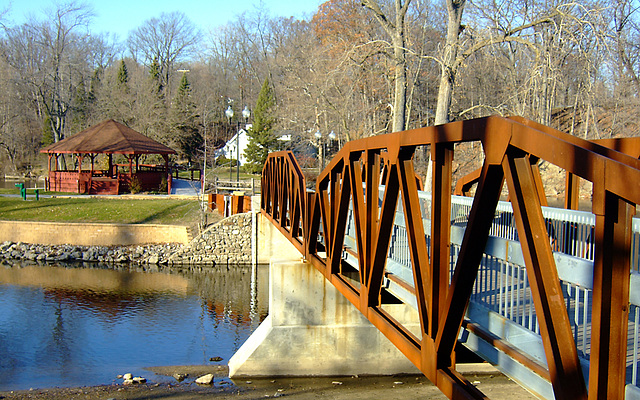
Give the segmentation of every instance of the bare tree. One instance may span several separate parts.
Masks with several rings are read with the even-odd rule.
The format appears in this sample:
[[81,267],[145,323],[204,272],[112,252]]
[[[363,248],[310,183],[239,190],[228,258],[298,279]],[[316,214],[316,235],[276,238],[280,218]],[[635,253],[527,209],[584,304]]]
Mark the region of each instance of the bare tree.
[[158,63],[160,82],[163,88],[165,99],[171,99],[170,86],[175,67],[178,62],[186,60],[195,53],[202,34],[183,12],[173,12],[171,13],[161,13],[160,18],[152,18],[143,23],[140,27],[130,33],[127,42],[130,51],[134,60],[139,61],[148,66],[156,59]]
[[453,89],[456,77],[457,71],[460,65],[459,56],[460,44],[459,37],[464,28],[461,24],[461,22],[466,0],[446,0],[447,12],[447,30],[441,62],[441,73],[434,124],[437,125],[449,122],[449,111],[451,104],[453,93]]
[[372,11],[376,19],[391,38],[395,75],[394,83],[395,87],[394,94],[394,102],[392,131],[396,132],[406,130],[407,83],[407,78],[406,41],[405,17],[410,4],[412,0],[395,0],[394,5],[395,17],[393,21],[384,13],[377,0],[363,0],[362,5]]

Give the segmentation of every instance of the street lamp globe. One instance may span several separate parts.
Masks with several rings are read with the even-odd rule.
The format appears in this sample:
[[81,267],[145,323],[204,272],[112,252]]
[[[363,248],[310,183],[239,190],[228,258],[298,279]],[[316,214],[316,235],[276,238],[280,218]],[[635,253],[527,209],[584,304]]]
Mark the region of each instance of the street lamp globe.
[[314,135],[317,139],[320,139],[322,136],[320,132],[321,131],[316,131]]
[[234,116],[234,112],[231,106],[232,105],[229,105],[225,112],[225,114],[228,118],[229,120]]
[[244,109],[242,111],[242,115],[245,119],[246,122],[249,118],[251,113],[247,106],[245,105]]
[[335,140],[336,138],[336,133],[335,135],[334,131],[331,131],[328,136],[330,138],[328,139]]

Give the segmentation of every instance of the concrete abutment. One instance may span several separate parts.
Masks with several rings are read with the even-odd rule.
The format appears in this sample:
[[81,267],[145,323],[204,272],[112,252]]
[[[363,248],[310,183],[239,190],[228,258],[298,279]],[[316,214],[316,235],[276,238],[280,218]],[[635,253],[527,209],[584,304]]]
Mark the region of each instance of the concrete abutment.
[[[418,369],[333,286],[309,263],[302,261],[300,254],[263,215],[258,215],[258,227],[259,259],[264,260],[265,253],[270,257],[269,286],[269,315],[229,361],[230,378],[269,376],[333,376],[356,375],[389,375],[403,373],[420,373]],[[412,319],[412,314],[398,305],[393,315],[407,315],[402,322]],[[416,328],[416,319],[411,327]]]

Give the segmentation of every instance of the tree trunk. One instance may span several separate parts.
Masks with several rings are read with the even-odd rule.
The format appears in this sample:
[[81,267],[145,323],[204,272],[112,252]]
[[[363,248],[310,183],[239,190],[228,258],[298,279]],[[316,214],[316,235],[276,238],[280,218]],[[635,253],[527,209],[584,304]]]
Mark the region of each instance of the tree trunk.
[[449,114],[452,98],[454,84],[459,63],[458,59],[459,43],[459,35],[461,31],[461,20],[466,0],[446,0],[448,16],[447,34],[441,67],[441,74],[435,118],[435,125],[445,124],[449,122]]
[[[398,132],[406,129],[406,114],[407,92],[407,72],[406,57],[405,34],[405,15],[402,9],[402,5],[401,0],[395,0],[396,12],[395,34],[393,38],[395,65],[395,82],[394,105],[394,110],[393,131]],[[408,0],[407,3],[411,2]]]
[[391,38],[393,49],[393,57],[395,72],[394,103],[392,125],[391,131],[396,132],[402,131],[406,129],[407,78],[406,46],[405,45],[405,18],[407,10],[411,0],[406,0],[404,4],[399,0],[395,0],[395,23],[392,23],[383,12],[376,0],[363,0],[362,5],[372,11],[376,19]]

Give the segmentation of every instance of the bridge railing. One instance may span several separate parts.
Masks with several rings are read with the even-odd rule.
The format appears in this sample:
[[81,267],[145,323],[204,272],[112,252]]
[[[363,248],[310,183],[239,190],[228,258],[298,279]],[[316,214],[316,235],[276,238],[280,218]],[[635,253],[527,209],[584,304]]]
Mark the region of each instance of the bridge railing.
[[[531,377],[511,355],[487,351],[477,344],[481,338],[491,335],[517,350],[520,356],[531,360],[544,376],[549,377],[535,309],[510,204],[501,200],[498,205],[467,312],[464,325],[478,334],[473,341],[469,339],[470,332],[464,332],[460,340],[485,359],[496,365],[500,370],[532,391],[548,398],[554,397],[547,378]],[[588,375],[589,366],[593,267],[593,230],[596,216],[588,212],[543,207],[542,211],[550,238],[575,341],[584,375]],[[415,294],[405,288],[414,288],[408,238],[400,204],[396,212],[387,263],[384,288],[405,303],[416,307]],[[639,335],[640,299],[634,293],[640,294],[640,276],[637,272],[637,259],[640,219],[634,218],[632,229],[632,273],[630,287],[630,310],[627,358],[627,392],[638,394],[638,375],[640,339]],[[452,196],[451,274],[455,265],[473,198]],[[345,241],[345,248],[355,248],[355,230],[352,210],[350,209]],[[344,250],[343,259],[358,269],[357,259]],[[430,241],[429,216],[423,212],[427,245]],[[422,204],[429,204],[429,193],[419,192]]]
[[[534,374],[550,381],[555,398],[624,398],[629,321],[632,218],[640,198],[640,161],[631,157],[525,120],[490,117],[357,140],[347,143],[318,178],[315,193],[305,194],[305,182],[289,152],[272,156],[263,173],[263,211],[289,237],[305,257],[449,397],[483,398],[482,394],[455,370],[455,345],[465,332],[472,332],[499,353],[509,355]],[[542,208],[544,191],[536,169],[540,159],[593,183],[593,242],[588,251],[593,253],[590,304],[576,303],[579,307],[590,307],[590,330],[588,388],[582,372],[579,349],[573,334],[571,304],[566,301],[556,250],[572,240],[553,243]],[[478,294],[492,293],[493,298],[501,298],[503,308],[535,310],[535,322],[520,311],[520,324],[532,326],[544,354],[537,357],[497,335],[490,328],[494,321],[486,318],[484,328],[468,318]],[[397,286],[412,294],[420,323],[419,333],[406,328],[384,307],[387,301],[399,301],[385,286],[395,278],[388,258],[399,203],[401,207],[411,267],[412,286],[397,278]],[[480,142],[484,156],[476,191],[464,224],[456,224],[460,209],[452,204],[452,168],[455,146],[470,142]],[[513,209],[510,219],[516,226],[517,238],[495,240],[491,233],[496,215],[501,216],[499,200],[505,181]],[[432,196],[426,208],[412,160],[417,149],[427,146],[430,153],[433,170]],[[508,268],[485,268],[482,261],[498,250],[505,260],[517,253],[510,250],[516,242],[520,249],[520,263],[511,263]],[[512,303],[506,303],[503,291],[484,276],[510,278]],[[353,243],[349,245],[346,233],[350,207],[353,213]],[[428,223],[422,213],[428,208]]]

